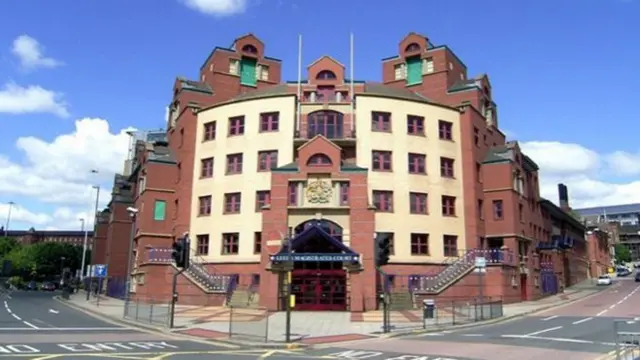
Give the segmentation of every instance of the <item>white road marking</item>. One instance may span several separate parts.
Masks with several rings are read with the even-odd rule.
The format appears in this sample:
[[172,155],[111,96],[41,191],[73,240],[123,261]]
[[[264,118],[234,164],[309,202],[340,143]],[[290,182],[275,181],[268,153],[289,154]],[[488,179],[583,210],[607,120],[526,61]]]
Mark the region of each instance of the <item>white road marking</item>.
[[595,315],[599,317],[600,316],[601,316],[607,312],[609,310],[604,310],[600,312]]
[[122,327],[107,327],[99,328],[101,327],[94,328],[88,327],[90,328],[77,327],[79,328],[64,328],[66,327],[58,328],[38,328],[31,324],[24,322],[26,324],[31,327],[25,328],[8,328],[0,327],[0,332],[5,331],[107,331],[122,330],[126,328]]
[[640,290],[640,286],[637,286],[635,289],[625,296],[619,301],[616,303],[611,305],[606,309],[603,310],[599,312],[596,316],[601,316],[608,312],[609,310],[613,309],[618,305],[620,305],[627,300],[637,292]]
[[552,331],[553,331],[564,328],[561,326],[558,326],[546,329],[545,329],[531,333],[524,335],[525,336],[529,337]]
[[587,317],[589,318],[582,319],[574,322],[571,324],[575,325],[583,323],[589,321],[593,319],[593,317]]
[[423,336],[443,336],[446,334],[442,333],[428,333],[426,334],[421,335]]
[[481,337],[485,335],[481,334],[462,334],[462,336],[469,337]]
[[58,311],[53,309],[49,309],[49,313],[57,314],[60,312]]
[[11,314],[16,320],[21,321],[23,320],[18,316],[14,314]]
[[547,321],[560,317],[557,315],[552,315],[554,316],[550,316],[546,318],[542,319],[542,321]]
[[591,341],[578,339],[562,338],[554,338],[542,337],[527,335],[501,335],[501,337],[506,338],[526,339],[539,340],[559,342],[575,343],[586,344],[593,344],[596,342]]
[[31,328],[35,329],[35,330],[39,329],[38,327],[26,321],[23,321],[23,323]]

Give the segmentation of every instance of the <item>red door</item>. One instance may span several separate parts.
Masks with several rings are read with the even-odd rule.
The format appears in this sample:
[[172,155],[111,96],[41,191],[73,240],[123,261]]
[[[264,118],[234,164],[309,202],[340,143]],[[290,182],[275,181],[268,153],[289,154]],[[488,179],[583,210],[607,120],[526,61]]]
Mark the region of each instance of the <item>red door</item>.
[[520,278],[521,298],[522,301],[526,301],[527,299],[527,275],[523,274],[521,274]]
[[292,292],[295,297],[296,305],[294,310],[311,311],[325,311],[329,310],[340,311],[346,311],[346,274],[344,270],[294,270],[292,276]]

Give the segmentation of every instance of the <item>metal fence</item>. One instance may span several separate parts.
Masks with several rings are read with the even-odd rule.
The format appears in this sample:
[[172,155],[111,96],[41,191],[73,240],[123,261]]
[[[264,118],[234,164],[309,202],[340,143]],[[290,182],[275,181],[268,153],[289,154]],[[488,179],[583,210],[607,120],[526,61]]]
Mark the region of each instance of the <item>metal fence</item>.
[[267,342],[270,338],[274,339],[278,338],[277,334],[269,334],[269,319],[271,314],[266,308],[258,307],[244,307],[230,306],[228,309],[228,336],[231,338],[237,338]]
[[616,360],[634,360],[640,358],[640,317],[633,320],[618,320],[614,321],[614,329],[615,347],[614,354]]
[[171,302],[163,300],[159,301],[135,299],[125,299],[124,318],[130,320],[143,324],[147,324],[159,326],[164,326],[168,327],[170,322],[170,316]]

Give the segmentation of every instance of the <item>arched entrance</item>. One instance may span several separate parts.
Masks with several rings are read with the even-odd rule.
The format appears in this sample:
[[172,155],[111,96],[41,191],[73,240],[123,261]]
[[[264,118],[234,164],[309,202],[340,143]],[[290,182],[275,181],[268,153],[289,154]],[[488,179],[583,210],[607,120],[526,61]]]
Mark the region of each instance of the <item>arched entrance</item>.
[[[346,272],[343,268],[343,261],[295,261],[293,265],[292,278],[291,276],[292,293],[295,297],[295,309],[303,311],[347,311]],[[317,254],[338,254],[344,251],[341,247],[343,230],[340,226],[330,220],[309,220],[295,227],[294,231],[295,235],[292,241],[292,245],[294,253]],[[327,235],[335,241],[327,241]],[[308,231],[317,229],[321,231]]]

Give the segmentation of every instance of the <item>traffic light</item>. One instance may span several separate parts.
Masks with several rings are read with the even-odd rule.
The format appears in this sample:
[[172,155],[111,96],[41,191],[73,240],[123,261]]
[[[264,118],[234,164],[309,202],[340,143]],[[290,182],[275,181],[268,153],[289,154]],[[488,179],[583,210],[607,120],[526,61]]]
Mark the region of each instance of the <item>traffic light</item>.
[[375,258],[375,266],[380,267],[389,264],[389,259],[391,247],[391,234],[385,233],[378,233],[375,238],[374,250]]
[[177,267],[185,269],[189,267],[189,256],[190,252],[189,245],[189,240],[186,235],[185,237],[179,238],[173,243],[172,248],[173,249],[172,254],[172,259],[174,260]]

